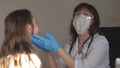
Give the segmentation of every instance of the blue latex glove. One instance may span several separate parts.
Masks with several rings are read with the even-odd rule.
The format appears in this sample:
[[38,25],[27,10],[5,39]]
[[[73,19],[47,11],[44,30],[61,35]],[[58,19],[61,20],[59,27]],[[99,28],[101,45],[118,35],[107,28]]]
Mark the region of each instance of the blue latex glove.
[[51,50],[55,51],[53,52],[58,52],[59,48],[61,47],[59,43],[57,41],[53,35],[47,32],[44,34],[49,38],[45,38],[36,34],[33,34],[33,38],[31,38],[31,42],[40,48],[41,48],[48,51]]
[[[29,40],[38,47],[42,49],[47,52],[53,49],[51,47],[50,44],[51,44],[50,40],[47,39],[37,34],[33,34],[33,37]],[[46,43],[45,44],[45,42],[46,42]]]

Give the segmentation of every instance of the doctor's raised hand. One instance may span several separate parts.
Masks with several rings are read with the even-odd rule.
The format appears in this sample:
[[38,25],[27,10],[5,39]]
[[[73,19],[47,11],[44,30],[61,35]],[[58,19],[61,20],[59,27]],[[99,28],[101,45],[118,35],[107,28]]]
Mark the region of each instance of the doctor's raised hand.
[[30,39],[32,43],[36,45],[38,47],[44,50],[45,51],[49,51],[53,50],[54,52],[58,52],[59,48],[61,47],[57,40],[56,39],[53,35],[47,32],[45,32],[45,36],[46,34],[47,38],[41,36],[37,34],[33,34],[33,37]]

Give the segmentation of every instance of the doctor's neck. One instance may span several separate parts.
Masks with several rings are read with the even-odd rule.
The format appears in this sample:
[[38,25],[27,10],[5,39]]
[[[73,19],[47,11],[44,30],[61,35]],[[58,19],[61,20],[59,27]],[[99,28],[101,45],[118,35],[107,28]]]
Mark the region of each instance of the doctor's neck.
[[78,39],[80,42],[84,42],[86,39],[87,41],[87,39],[90,35],[88,31],[83,34],[81,35],[78,35]]

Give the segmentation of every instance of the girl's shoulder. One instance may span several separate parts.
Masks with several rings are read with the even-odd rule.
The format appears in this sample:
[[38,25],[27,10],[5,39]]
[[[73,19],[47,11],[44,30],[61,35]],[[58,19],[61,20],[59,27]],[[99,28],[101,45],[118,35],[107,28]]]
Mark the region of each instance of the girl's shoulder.
[[17,56],[14,56],[12,57],[10,63],[11,61],[10,66],[10,68],[14,68],[15,67],[14,64],[15,59],[17,63],[18,62],[21,62],[19,63],[18,64],[17,66],[20,67],[22,66],[22,68],[30,68],[28,67],[36,68],[34,67],[40,68],[41,62],[41,61],[37,55],[38,54],[30,53],[32,54],[27,54],[23,53],[21,54],[17,54]]

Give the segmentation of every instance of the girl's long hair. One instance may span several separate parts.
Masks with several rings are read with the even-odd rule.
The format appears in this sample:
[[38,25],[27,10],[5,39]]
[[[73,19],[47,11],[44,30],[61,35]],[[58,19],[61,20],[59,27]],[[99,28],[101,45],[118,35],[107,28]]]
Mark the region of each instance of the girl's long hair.
[[[20,10],[16,10],[10,13],[5,19],[5,24],[4,22],[5,26],[4,25],[5,29],[5,33],[4,31],[5,34],[3,43],[1,48],[0,55],[0,68],[9,68],[10,61],[13,56],[13,58],[14,62],[18,64],[21,64],[20,58],[19,60],[15,60],[15,59],[18,55],[19,54],[24,54],[22,53],[27,54],[28,54],[28,55],[32,53],[33,51],[32,45],[31,44],[29,40],[30,36],[29,38],[28,33],[26,29],[27,24],[29,24],[33,27],[31,28],[35,28],[33,26],[32,20],[32,16],[30,12],[31,11],[29,11],[26,9],[22,9]],[[15,66],[17,66],[16,64]]]

